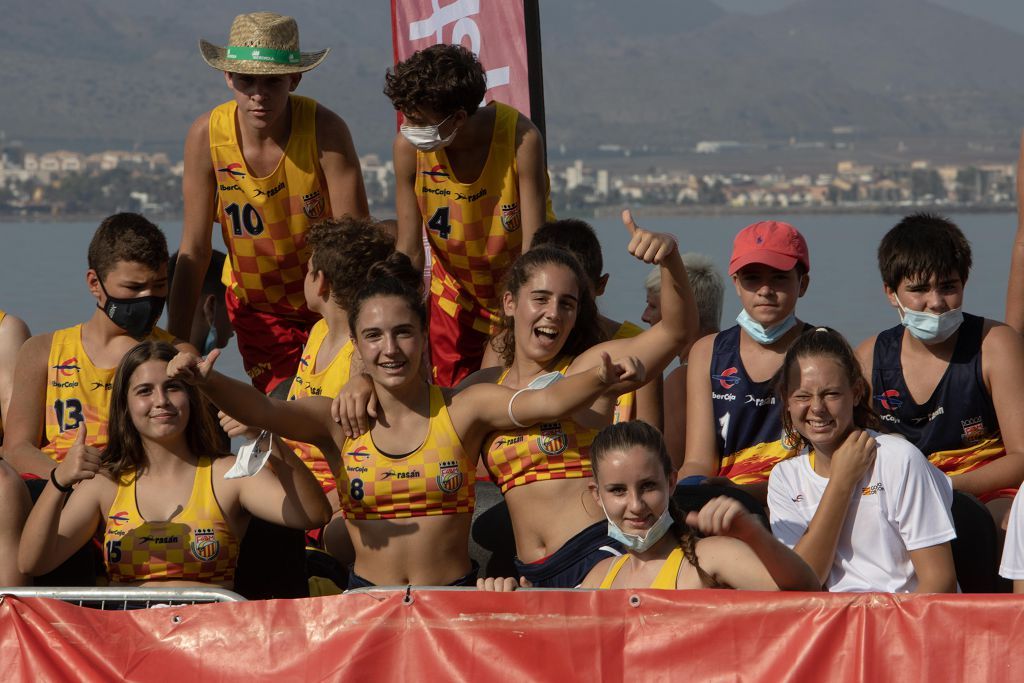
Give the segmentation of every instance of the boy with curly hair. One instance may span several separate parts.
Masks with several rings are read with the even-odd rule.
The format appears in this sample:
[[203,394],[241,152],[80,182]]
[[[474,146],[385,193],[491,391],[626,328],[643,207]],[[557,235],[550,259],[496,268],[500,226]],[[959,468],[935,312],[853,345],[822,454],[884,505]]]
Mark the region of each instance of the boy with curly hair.
[[510,265],[528,246],[539,225],[554,218],[551,210],[543,139],[535,125],[516,110],[497,101],[480,107],[486,91],[484,69],[472,53],[458,45],[435,45],[415,53],[388,72],[384,91],[404,120],[393,145],[398,225],[397,247],[422,268],[425,259],[422,234],[425,226],[433,257],[430,288],[429,335],[434,382],[451,387],[482,365],[488,338],[498,330],[502,278]]

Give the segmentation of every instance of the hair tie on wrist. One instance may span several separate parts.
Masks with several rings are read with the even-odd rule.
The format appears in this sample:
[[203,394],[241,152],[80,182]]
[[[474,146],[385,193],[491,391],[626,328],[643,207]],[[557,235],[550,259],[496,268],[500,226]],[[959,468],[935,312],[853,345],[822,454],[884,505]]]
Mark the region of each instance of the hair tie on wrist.
[[57,490],[65,494],[70,494],[73,490],[73,485],[64,486],[59,483],[56,478],[55,475],[56,468],[51,469],[49,477],[50,481]]

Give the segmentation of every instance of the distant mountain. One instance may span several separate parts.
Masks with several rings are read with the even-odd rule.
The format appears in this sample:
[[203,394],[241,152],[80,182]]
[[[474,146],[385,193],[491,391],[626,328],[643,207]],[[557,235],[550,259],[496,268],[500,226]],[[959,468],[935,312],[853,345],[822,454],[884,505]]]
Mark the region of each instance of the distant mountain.
[[635,144],[653,138],[686,146],[699,139],[760,140],[824,135],[835,126],[856,126],[870,136],[976,136],[1011,135],[1024,121],[1024,80],[1018,75],[1024,60],[1024,36],[919,0],[807,0],[765,16],[727,15],[698,29],[640,41],[593,41],[572,49],[545,41],[545,55],[550,141],[576,145],[594,134],[605,141]]
[[[1024,122],[1024,36],[921,0],[804,0],[765,15],[729,14],[709,0],[578,0],[541,3],[549,144],[588,149],[602,143],[688,148],[701,139],[756,141],[826,136],[836,126],[852,126],[869,137],[942,137],[1008,139]],[[201,36],[223,45],[232,16],[253,7],[239,0],[212,3],[188,0],[162,4],[127,1],[36,0],[10,4],[0,25],[0,58],[5,96],[0,99],[0,130],[34,148],[94,149],[137,145],[178,154],[191,119],[228,96],[221,78],[201,61],[195,44]],[[391,60],[389,3],[378,0],[294,0],[285,10],[299,19],[304,49],[333,47],[326,63],[304,79],[299,91],[318,99],[348,119],[360,152],[387,152],[394,129],[393,111],[381,92],[383,75]]]

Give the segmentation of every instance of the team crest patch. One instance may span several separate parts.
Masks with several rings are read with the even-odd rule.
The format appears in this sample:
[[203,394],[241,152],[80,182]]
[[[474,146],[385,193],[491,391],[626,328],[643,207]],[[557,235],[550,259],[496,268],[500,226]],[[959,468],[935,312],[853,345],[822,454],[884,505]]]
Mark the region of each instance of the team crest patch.
[[324,198],[321,192],[318,190],[303,196],[303,210],[306,216],[311,219],[317,219],[323,216],[325,209],[325,203]]
[[194,539],[190,543],[190,550],[193,556],[202,561],[210,561],[215,560],[219,553],[220,545],[215,533],[214,529],[197,529],[194,533]]
[[505,204],[501,205],[501,222],[504,229],[508,232],[514,232],[520,230],[521,226],[521,213],[518,204]]
[[464,482],[464,475],[459,469],[457,461],[442,461],[440,464],[440,473],[436,478],[436,482],[438,486],[444,493],[451,494],[457,492],[462,486]]
[[559,422],[552,425],[544,425],[540,435],[537,440],[538,445],[541,451],[548,455],[557,455],[565,451],[568,445],[568,437]]
[[963,443],[966,445],[974,445],[982,441],[985,437],[985,428],[982,417],[976,417],[961,421],[963,431],[962,436]]

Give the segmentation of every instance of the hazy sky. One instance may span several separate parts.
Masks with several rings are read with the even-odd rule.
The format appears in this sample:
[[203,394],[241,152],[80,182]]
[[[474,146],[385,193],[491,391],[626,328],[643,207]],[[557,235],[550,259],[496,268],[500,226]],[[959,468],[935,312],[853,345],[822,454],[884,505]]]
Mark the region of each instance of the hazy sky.
[[[929,0],[935,4],[950,8],[963,13],[976,16],[1014,31],[1024,34],[1024,3],[1020,0]],[[717,4],[727,9],[755,13],[766,13],[795,3],[800,0],[712,0]]]

